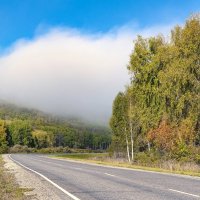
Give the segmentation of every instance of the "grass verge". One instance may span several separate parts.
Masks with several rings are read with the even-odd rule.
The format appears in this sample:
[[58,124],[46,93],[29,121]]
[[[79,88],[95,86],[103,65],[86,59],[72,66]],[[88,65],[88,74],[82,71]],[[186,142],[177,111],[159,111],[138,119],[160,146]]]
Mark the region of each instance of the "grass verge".
[[195,171],[185,170],[179,170],[173,169],[173,166],[171,169],[167,169],[160,167],[143,166],[135,164],[131,164],[126,161],[122,159],[121,160],[117,159],[110,158],[107,153],[89,153],[81,154],[78,153],[74,154],[60,154],[51,156],[52,158],[65,159],[69,159],[74,160],[91,163],[99,164],[109,166],[121,167],[133,169],[138,169],[150,171],[160,172],[176,174],[179,174],[192,176],[196,176],[200,177],[200,170]]
[[0,196],[1,194],[0,199],[3,200],[26,200],[27,198],[24,194],[27,190],[28,189],[23,189],[19,187],[15,180],[14,175],[5,170],[4,166],[4,162],[2,157],[0,154]]

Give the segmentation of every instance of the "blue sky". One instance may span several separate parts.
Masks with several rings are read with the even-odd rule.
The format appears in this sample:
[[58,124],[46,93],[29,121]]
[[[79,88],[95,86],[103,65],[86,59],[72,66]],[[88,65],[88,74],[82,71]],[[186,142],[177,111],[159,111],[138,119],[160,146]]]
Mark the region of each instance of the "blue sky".
[[125,0],[0,0],[0,45],[2,48],[8,46],[19,38],[32,38],[40,27],[47,28],[57,26],[71,27],[79,29],[83,31],[92,33],[97,32],[106,32],[114,27],[121,26],[128,23],[134,23],[141,27],[147,27],[162,24],[168,24],[176,22],[183,22],[191,13],[200,11],[200,0]]

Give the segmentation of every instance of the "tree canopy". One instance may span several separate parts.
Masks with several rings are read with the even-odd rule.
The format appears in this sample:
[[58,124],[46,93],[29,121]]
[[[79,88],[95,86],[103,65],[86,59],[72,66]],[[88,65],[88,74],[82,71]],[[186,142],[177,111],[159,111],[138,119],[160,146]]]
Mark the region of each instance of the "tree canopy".
[[[120,92],[116,97],[113,104],[113,111],[110,123],[113,134],[113,146],[117,139],[124,143],[122,138],[125,132],[121,128],[121,121],[123,121],[123,126],[126,126],[126,130],[134,130],[134,149],[138,151],[154,148],[161,152],[172,152],[176,151],[183,146],[196,146],[200,145],[200,15],[196,14],[189,18],[183,27],[177,26],[172,30],[170,40],[167,40],[161,35],[155,37],[145,38],[138,36],[134,43],[134,48],[130,57],[130,61],[127,68],[132,80],[124,92]],[[127,110],[121,109],[125,103],[128,105]],[[129,117],[122,118],[126,115]],[[131,133],[128,134],[130,139]]]

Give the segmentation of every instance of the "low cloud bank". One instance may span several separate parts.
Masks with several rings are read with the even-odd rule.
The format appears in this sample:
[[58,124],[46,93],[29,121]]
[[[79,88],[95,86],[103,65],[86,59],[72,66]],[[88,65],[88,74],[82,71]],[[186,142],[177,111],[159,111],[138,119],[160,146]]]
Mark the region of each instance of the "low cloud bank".
[[125,85],[130,81],[126,67],[129,61],[129,56],[133,48],[133,41],[138,34],[148,37],[160,33],[167,35],[172,25],[168,26],[162,26],[139,30],[132,28],[122,27],[104,34],[88,34],[82,33],[77,30],[61,28],[53,28],[46,33],[38,36],[30,40],[19,40],[2,54],[0,58],[0,98],[17,104],[56,114],[61,114],[67,116],[76,116],[94,122],[107,124],[112,108],[112,102],[118,91],[123,90]]

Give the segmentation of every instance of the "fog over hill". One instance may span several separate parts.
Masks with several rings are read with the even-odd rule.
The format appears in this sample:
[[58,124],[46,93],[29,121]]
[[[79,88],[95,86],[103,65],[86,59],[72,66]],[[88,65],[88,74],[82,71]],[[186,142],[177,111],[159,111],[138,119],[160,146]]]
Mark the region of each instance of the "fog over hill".
[[129,56],[133,47],[133,41],[139,33],[146,37],[162,33],[166,36],[173,25],[152,27],[141,29],[135,26],[129,25],[130,26],[119,27],[114,29],[107,33],[87,34],[77,30],[66,28],[54,28],[42,34],[37,33],[33,39],[28,40],[20,39],[10,47],[3,51],[0,58],[0,98],[16,104],[38,109],[43,111],[66,116],[77,116],[83,119],[102,124],[107,124],[112,108],[112,101],[119,90],[123,90],[124,86],[129,82],[129,77],[126,68],[129,61]]

